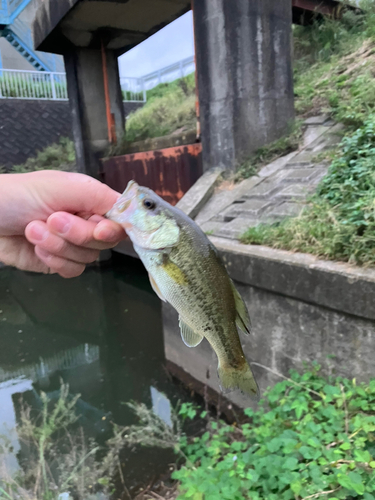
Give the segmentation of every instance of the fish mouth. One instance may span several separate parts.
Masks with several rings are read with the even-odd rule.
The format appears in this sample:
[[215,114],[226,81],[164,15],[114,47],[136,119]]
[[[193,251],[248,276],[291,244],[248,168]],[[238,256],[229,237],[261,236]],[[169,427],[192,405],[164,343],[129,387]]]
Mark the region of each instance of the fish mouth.
[[132,204],[133,200],[137,199],[139,186],[134,180],[130,180],[125,190],[121,196],[114,205],[105,215],[105,217],[116,222],[121,224],[125,229],[128,225],[125,217],[125,213],[129,208]]

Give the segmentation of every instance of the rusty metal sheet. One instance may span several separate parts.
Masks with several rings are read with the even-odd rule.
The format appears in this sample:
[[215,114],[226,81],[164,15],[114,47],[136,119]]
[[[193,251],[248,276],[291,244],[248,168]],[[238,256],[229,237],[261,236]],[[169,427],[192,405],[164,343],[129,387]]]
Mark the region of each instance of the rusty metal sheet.
[[304,11],[309,11],[315,13],[326,15],[337,16],[342,8],[343,6],[342,2],[335,0],[292,0],[292,7],[295,9],[300,9]]
[[175,205],[203,173],[202,162],[202,146],[200,142],[194,144],[168,148],[155,151],[149,151],[102,159],[102,172],[104,182],[117,191],[122,192],[130,180],[134,180],[139,184],[151,188],[160,196],[171,204]]

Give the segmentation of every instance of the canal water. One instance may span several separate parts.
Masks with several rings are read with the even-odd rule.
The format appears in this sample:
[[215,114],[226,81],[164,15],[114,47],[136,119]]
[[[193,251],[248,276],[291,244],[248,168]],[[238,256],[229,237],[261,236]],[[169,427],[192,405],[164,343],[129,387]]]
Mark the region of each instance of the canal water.
[[[81,394],[77,407],[87,434],[97,439],[107,435],[111,421],[124,425],[135,423],[134,414],[124,403],[131,401],[143,402],[168,422],[172,405],[186,397],[185,392],[172,381],[165,368],[160,301],[151,289],[146,272],[139,260],[117,255],[109,266],[88,268],[80,278],[65,280],[55,275],[40,275],[7,268],[0,268],[0,434],[10,440],[13,448],[7,459],[8,466],[15,471],[22,460],[22,448],[17,431],[20,419],[21,400],[34,407],[40,405],[40,394],[43,390],[52,400],[60,389],[61,380],[69,385],[71,394]],[[153,449],[138,449],[127,455],[124,471],[127,484],[133,489],[143,485],[165,470],[174,457],[172,452]]]

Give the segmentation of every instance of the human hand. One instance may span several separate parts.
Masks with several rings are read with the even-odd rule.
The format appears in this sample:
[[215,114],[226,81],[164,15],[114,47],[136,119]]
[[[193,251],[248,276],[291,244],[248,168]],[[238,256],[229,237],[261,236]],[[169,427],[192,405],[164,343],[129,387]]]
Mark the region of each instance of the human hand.
[[85,265],[96,260],[101,250],[112,248],[126,236],[124,230],[117,224],[102,217],[117,200],[120,195],[109,187],[92,178],[82,174],[46,170],[24,174],[0,174],[0,261],[23,270],[47,273],[56,273],[66,278],[79,276],[85,270]]

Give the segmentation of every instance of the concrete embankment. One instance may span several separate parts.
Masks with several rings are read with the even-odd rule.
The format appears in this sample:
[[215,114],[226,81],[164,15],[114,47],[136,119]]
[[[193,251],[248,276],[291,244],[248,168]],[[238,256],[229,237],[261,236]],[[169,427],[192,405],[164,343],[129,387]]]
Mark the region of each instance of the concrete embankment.
[[[325,372],[365,381],[374,376],[375,316],[375,270],[363,269],[346,264],[324,261],[309,255],[293,253],[259,246],[244,245],[232,240],[212,237],[212,241],[219,250],[230,274],[247,305],[252,321],[252,334],[248,336],[240,335],[245,353],[252,365],[262,391],[281,379],[276,373],[287,376],[291,368],[302,370],[305,363],[316,361],[322,365]],[[206,341],[196,348],[190,350],[181,341],[176,314],[170,306],[163,304],[163,315],[166,358],[184,369],[201,382],[218,391],[217,364],[216,356]],[[240,394],[229,394],[230,400],[242,406],[249,403]]]

